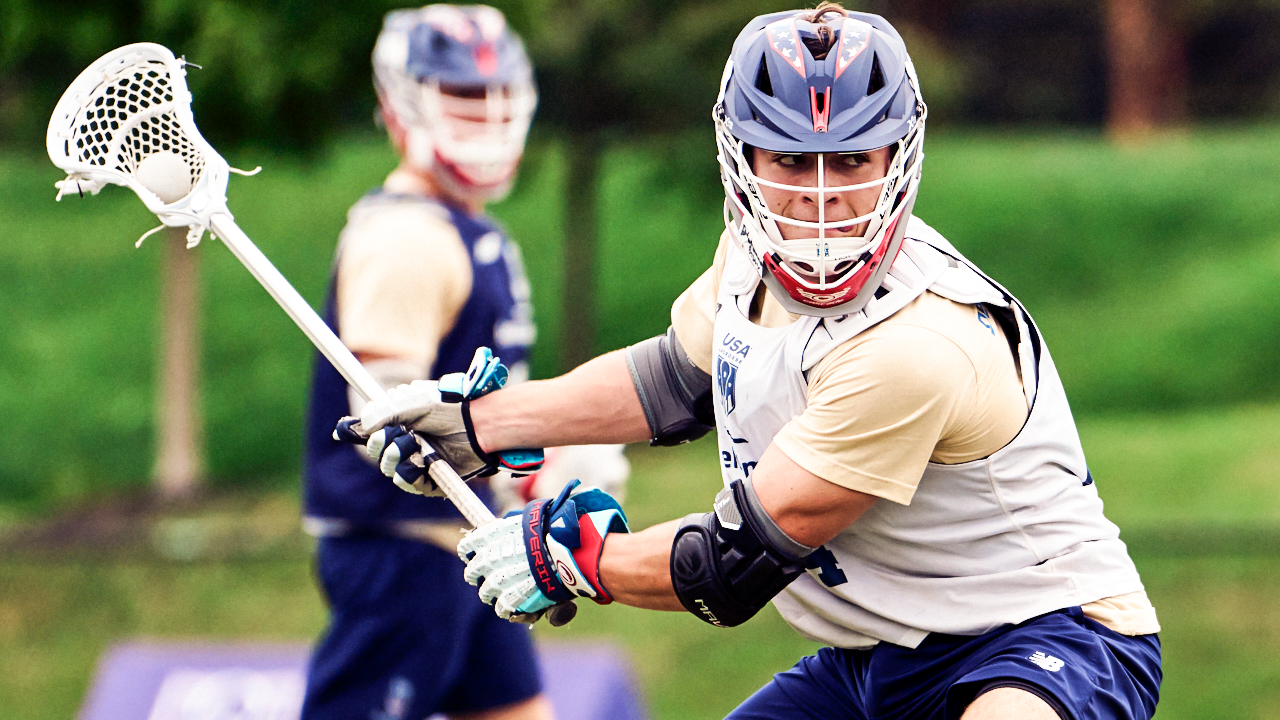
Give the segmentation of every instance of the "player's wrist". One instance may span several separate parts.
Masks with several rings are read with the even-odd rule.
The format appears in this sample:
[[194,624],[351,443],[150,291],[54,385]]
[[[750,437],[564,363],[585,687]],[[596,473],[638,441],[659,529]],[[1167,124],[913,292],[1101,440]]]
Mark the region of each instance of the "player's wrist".
[[500,470],[504,470],[518,476],[530,474],[536,472],[542,467],[545,457],[542,448],[510,447],[493,451],[486,450],[478,440],[472,415],[471,408],[474,398],[461,400],[459,410],[470,450],[484,466],[479,475],[488,476]]
[[494,403],[494,396],[498,395],[500,391],[496,391],[464,402],[464,417],[469,424],[469,433],[475,449],[482,453],[491,454],[504,447],[494,442],[492,425],[490,421],[494,414],[492,410]]
[[670,550],[680,521],[672,520],[632,534],[611,534],[606,538],[599,562],[598,577],[614,601],[630,606],[654,610],[682,612],[684,608],[674,590],[670,575]]
[[604,600],[596,600],[601,604],[613,603],[617,599],[605,580],[603,571],[604,549],[611,537],[628,533],[608,533],[603,538],[598,550],[591,559],[595,587]]

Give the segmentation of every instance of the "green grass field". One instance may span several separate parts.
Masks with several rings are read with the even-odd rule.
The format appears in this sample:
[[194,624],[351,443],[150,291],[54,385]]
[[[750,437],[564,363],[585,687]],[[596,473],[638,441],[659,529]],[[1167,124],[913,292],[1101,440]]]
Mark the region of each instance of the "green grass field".
[[[1280,718],[1280,487],[1275,448],[1280,447],[1280,283],[1280,204],[1273,201],[1280,170],[1280,126],[1198,132],[1119,152],[1089,134],[931,134],[918,213],[1025,301],[1043,329],[1073,402],[1098,488],[1129,543],[1164,625],[1166,686],[1159,719]],[[0,626],[0,715],[38,719],[73,717],[99,654],[113,642],[136,637],[309,640],[323,627],[324,612],[310,579],[308,542],[297,529],[297,472],[310,351],[308,342],[226,249],[211,241],[200,247],[204,334],[202,402],[213,496],[200,506],[154,514],[134,506],[151,466],[160,235],[136,251],[131,243],[156,223],[131,193],[111,187],[95,198],[52,200],[59,173],[44,160],[0,155],[0,413],[9,420],[0,470]],[[601,192],[600,351],[624,345],[665,329],[667,305],[708,263],[720,228],[718,196],[710,137],[616,148],[607,156]],[[774,672],[811,650],[769,610],[740,630],[718,631],[683,615],[587,606],[569,628],[539,630],[543,639],[605,637],[629,649],[655,717],[682,720],[720,717]],[[262,176],[232,179],[229,201],[240,225],[310,301],[320,303],[333,244],[348,206],[390,169],[391,155],[380,139],[355,138],[312,165],[245,150],[229,158],[240,167],[266,166]],[[561,228],[565,220],[558,155],[552,146],[536,145],[513,196],[495,209],[524,247],[541,330],[534,373],[559,370]],[[706,441],[671,451],[636,448],[628,511],[638,527],[707,508],[718,480]],[[34,526],[44,528],[23,546],[11,540]],[[80,522],[45,522],[70,507]]]

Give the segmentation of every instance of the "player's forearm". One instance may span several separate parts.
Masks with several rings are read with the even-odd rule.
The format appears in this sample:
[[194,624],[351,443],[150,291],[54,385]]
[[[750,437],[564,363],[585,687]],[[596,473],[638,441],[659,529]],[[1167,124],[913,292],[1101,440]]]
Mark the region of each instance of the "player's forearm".
[[670,553],[679,521],[673,520],[633,534],[610,534],[606,540],[600,560],[599,575],[602,584],[617,602],[645,609],[675,611],[684,610],[674,591],[670,575]]
[[650,431],[627,365],[624,351],[615,351],[589,361],[565,375],[552,379],[521,383],[471,401],[470,410],[476,437],[482,448],[490,452],[509,448],[638,442],[649,439]]

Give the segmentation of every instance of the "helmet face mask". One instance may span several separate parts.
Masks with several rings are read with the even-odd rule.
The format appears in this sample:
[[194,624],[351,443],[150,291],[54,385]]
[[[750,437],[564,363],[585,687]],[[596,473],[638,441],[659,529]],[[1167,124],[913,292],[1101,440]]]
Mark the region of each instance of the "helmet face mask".
[[523,150],[529,126],[536,103],[536,97],[531,84],[517,87],[497,85],[471,89],[449,88],[433,80],[421,84],[421,101],[430,135],[431,148],[435,156],[432,162],[456,176],[458,180],[481,190],[501,186],[503,195],[513,178]]
[[402,130],[404,159],[415,169],[432,177],[449,195],[464,200],[489,201],[499,199],[510,189],[538,100],[531,67],[520,40],[511,32],[500,12],[487,6],[430,5],[420,9],[397,11],[388,14],[374,51],[375,82],[385,120]]
[[[726,194],[726,227],[754,264],[774,296],[792,313],[827,316],[856,312],[869,301],[897,254],[918,187],[926,111],[914,72],[900,38],[888,23],[876,16],[850,12],[817,24],[805,21],[811,10],[762,16],[747,26],[734,46],[714,113],[722,179]],[[803,172],[778,174],[768,164],[791,154],[802,156],[783,165],[801,165]],[[815,39],[826,33],[826,51]]]

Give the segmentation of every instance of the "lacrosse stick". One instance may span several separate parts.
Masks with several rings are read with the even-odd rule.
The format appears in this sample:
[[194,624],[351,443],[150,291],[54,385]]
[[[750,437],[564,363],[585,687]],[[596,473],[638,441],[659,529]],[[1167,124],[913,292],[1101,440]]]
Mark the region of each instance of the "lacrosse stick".
[[[225,197],[230,172],[249,174],[232,168],[198,132],[191,110],[191,97],[185,82],[185,59],[177,59],[167,48],[151,42],[120,47],[98,59],[77,77],[58,102],[47,129],[47,149],[52,162],[69,175],[57,184],[59,201],[68,192],[97,194],[106,184],[122,185],[134,191],[164,225],[143,235],[137,244],[164,226],[188,228],[187,248],[198,245],[206,231],[221,239],[364,400],[380,399],[386,392],[307,303],[235,223]],[[419,436],[431,477],[475,528],[494,519],[494,515],[446,462]]]

